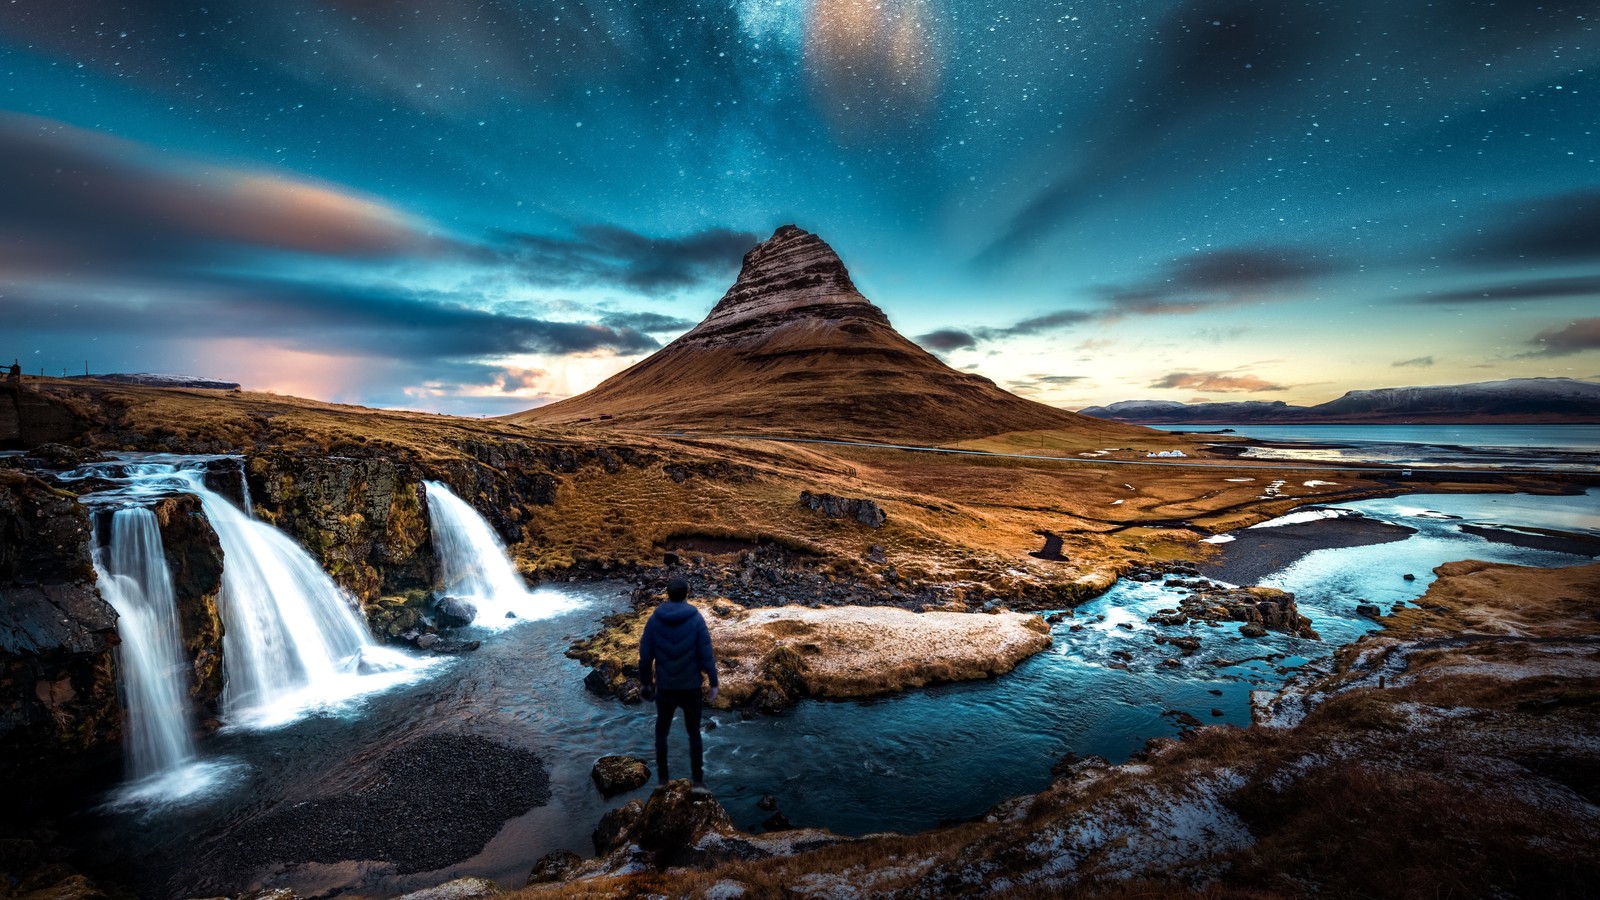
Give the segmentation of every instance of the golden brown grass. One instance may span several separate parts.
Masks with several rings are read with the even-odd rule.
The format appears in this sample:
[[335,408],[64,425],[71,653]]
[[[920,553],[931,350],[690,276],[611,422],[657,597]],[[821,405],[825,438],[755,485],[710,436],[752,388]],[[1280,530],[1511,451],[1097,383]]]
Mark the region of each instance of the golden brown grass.
[[[376,456],[402,461],[423,475],[450,466],[481,466],[462,446],[508,443],[576,450],[610,448],[641,454],[645,462],[610,471],[595,464],[557,473],[554,504],[511,507],[504,514],[520,531],[511,542],[514,555],[530,574],[657,564],[668,540],[693,534],[773,543],[804,550],[821,570],[836,577],[873,578],[892,566],[902,585],[946,584],[957,598],[972,593],[1065,606],[1106,589],[1119,571],[1140,562],[1198,558],[1212,549],[1195,541],[1205,533],[1254,523],[1306,502],[1399,492],[1400,485],[1342,475],[1319,478],[1315,466],[1260,474],[1257,483],[1227,482],[1244,470],[1100,465],[1088,462],[1017,459],[766,441],[659,437],[346,406],[262,393],[148,388],[44,379],[29,381],[94,423],[89,438],[103,448],[258,452],[269,449],[320,455]],[[812,513],[797,502],[802,489],[874,499],[889,513],[884,527],[876,530]],[[1065,562],[1035,559],[1047,531],[1063,537]],[[1271,501],[1257,499],[1268,477],[1288,479],[1287,497]],[[1094,430],[1051,432],[1057,442],[1100,443]],[[1431,485],[1438,490],[1488,490],[1493,484]],[[888,562],[876,565],[864,559],[873,545],[882,547]],[[1308,479],[1339,482],[1335,486],[1298,487]],[[1557,485],[1522,481],[1515,485],[1552,491]],[[669,478],[673,465],[690,476]],[[750,477],[729,474],[742,466]]]

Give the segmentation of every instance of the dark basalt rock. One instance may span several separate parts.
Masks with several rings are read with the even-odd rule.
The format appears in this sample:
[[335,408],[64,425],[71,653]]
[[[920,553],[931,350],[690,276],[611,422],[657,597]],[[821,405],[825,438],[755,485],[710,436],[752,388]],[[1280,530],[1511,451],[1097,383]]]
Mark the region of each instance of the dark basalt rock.
[[582,862],[582,858],[570,850],[556,850],[540,858],[528,876],[527,885],[545,884],[561,882],[567,880]]
[[632,836],[643,816],[644,801],[635,798],[623,806],[608,812],[602,816],[591,836],[593,845],[597,855],[605,855],[624,846]]
[[650,770],[642,760],[629,756],[614,755],[600,758],[593,766],[591,777],[603,796],[609,797],[636,789],[647,783],[650,777]]
[[37,465],[53,469],[69,469],[90,463],[109,461],[107,457],[95,449],[72,447],[57,443],[44,443],[35,447],[24,456],[28,461]]
[[160,529],[166,561],[172,577],[182,648],[191,673],[189,694],[202,721],[213,722],[220,713],[220,701],[223,689],[223,624],[218,606],[223,570],[223,553],[218,539],[203,511],[199,498],[189,493],[163,499],[153,509]]
[[477,609],[474,603],[462,598],[447,596],[438,600],[434,613],[436,624],[442,628],[456,628],[470,626],[477,616]]
[[800,502],[815,512],[819,512],[834,518],[851,518],[871,528],[880,528],[886,519],[886,514],[876,502],[869,499],[845,498],[826,493],[814,494],[809,491],[801,491]]
[[1100,755],[1089,755],[1081,757],[1074,753],[1068,752],[1051,767],[1051,778],[1053,783],[1068,780],[1084,772],[1102,768],[1107,768],[1111,765],[1109,761]]
[[1165,636],[1158,636],[1155,641],[1158,644],[1164,644],[1179,648],[1185,656],[1191,655],[1197,651],[1201,644],[1201,638],[1190,636],[1171,637]]
[[46,797],[57,781],[74,777],[71,766],[62,763],[73,758],[108,757],[115,753],[121,738],[122,716],[117,699],[112,649],[116,645],[115,612],[98,593],[89,553],[90,523],[84,508],[70,495],[56,490],[40,479],[14,470],[0,470],[0,782],[10,786],[13,809],[26,809],[35,796]]

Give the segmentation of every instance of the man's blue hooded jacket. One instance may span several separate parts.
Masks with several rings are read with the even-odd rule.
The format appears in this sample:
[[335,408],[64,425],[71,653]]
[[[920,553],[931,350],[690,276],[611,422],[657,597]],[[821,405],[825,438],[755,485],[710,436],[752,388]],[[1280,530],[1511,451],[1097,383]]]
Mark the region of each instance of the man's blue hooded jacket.
[[709,687],[717,687],[718,680],[709,631],[699,611],[687,601],[667,600],[659,605],[646,624],[640,643],[640,682],[646,688],[652,685],[664,690],[700,690],[702,671],[708,676]]

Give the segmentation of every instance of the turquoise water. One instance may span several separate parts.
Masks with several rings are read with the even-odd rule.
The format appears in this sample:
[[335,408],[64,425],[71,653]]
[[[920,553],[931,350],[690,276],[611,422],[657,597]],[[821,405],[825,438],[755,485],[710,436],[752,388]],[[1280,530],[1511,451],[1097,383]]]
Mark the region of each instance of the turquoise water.
[[[1441,562],[1467,558],[1540,566],[1567,566],[1592,562],[1586,557],[1516,547],[1463,533],[1463,523],[1502,524],[1600,533],[1600,491],[1577,496],[1419,495],[1341,504],[1369,516],[1418,529],[1410,538],[1388,544],[1316,551],[1263,581],[1291,591],[1324,639],[1316,642],[1279,634],[1246,640],[1233,625],[1153,626],[1145,620],[1187,592],[1157,583],[1121,582],[1054,628],[1055,645],[997,679],[921,689],[874,701],[806,701],[782,716],[752,718],[720,711],[705,738],[708,780],[739,826],[753,831],[768,814],[756,806],[762,794],[774,794],[790,822],[856,835],[887,830],[911,832],[980,813],[999,801],[1046,787],[1051,765],[1068,751],[1124,761],[1151,737],[1173,735],[1181,726],[1168,710],[1185,712],[1205,723],[1248,724],[1250,690],[1277,686],[1304,660],[1324,656],[1375,626],[1353,611],[1358,599],[1388,606],[1420,597]],[[558,848],[591,854],[589,834],[602,813],[650,790],[604,800],[588,781],[589,768],[598,756],[621,753],[652,760],[651,709],[593,696],[580,687],[585,669],[562,652],[623,602],[621,585],[562,588],[574,605],[551,618],[484,635],[484,649],[443,663],[432,678],[365,699],[359,707],[264,732],[230,731],[207,739],[201,755],[235,765],[237,784],[202,804],[109,818],[104,853],[115,865],[179,875],[172,882],[177,895],[238,887],[204,882],[205,847],[227,843],[230,828],[263,812],[360,782],[379,748],[440,730],[466,731],[539,752],[552,776],[552,803],[511,821],[479,856],[435,875],[475,873],[517,884],[538,857]],[[404,883],[370,875],[346,887],[370,893],[396,892],[437,879],[431,874]],[[1153,639],[1189,634],[1202,638],[1200,652],[1185,658]],[[680,725],[671,739],[680,774],[687,746]]]

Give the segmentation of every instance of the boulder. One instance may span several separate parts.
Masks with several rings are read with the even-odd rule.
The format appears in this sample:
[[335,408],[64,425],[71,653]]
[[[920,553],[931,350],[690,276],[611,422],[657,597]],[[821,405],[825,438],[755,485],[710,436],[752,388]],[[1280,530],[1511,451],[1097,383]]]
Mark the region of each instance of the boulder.
[[781,811],[774,813],[762,822],[762,826],[765,831],[770,832],[785,831],[792,830],[794,826],[787,819]]
[[623,806],[609,811],[603,815],[591,836],[597,855],[603,856],[622,848],[631,840],[642,819],[644,810],[644,801],[635,798]]
[[1239,631],[1242,636],[1252,638],[1258,638],[1265,637],[1267,632],[1266,628],[1261,624],[1254,622],[1248,622],[1240,626]]
[[591,774],[594,782],[604,796],[608,798],[617,794],[633,790],[646,784],[650,777],[650,770],[642,760],[629,756],[613,755],[600,758],[594,765]]
[[1375,619],[1379,618],[1382,614],[1381,608],[1377,604],[1369,603],[1361,603],[1356,606],[1357,614],[1368,618]]
[[727,834],[735,830],[727,813],[715,799],[708,795],[695,795],[690,780],[678,779],[656,789],[646,803],[636,836],[637,842],[643,849],[657,853],[657,861],[671,864],[708,834],[716,833]]
[[437,602],[435,610],[435,620],[439,628],[449,628],[464,627],[471,624],[477,618],[477,607],[469,601],[462,598],[448,596],[442,598]]
[[1193,636],[1181,636],[1175,637],[1159,636],[1155,639],[1157,644],[1164,644],[1175,647],[1181,650],[1185,656],[1191,655],[1198,650],[1201,645],[1201,639]]
[[758,808],[764,811],[773,811],[777,809],[778,803],[777,799],[774,795],[766,794],[759,799],[757,804]]
[[500,891],[492,880],[475,876],[470,876],[457,879],[429,888],[403,895],[396,900],[474,900],[500,895]]
[[886,520],[886,514],[875,501],[859,498],[847,498],[825,493],[814,494],[809,491],[801,491],[800,502],[814,512],[818,512],[833,518],[851,518],[871,528],[880,528]]
[[441,639],[439,635],[435,633],[428,633],[417,636],[416,645],[422,649],[429,649],[438,644]]
[[1052,783],[1069,780],[1084,772],[1096,769],[1107,768],[1111,765],[1109,761],[1103,757],[1098,755],[1079,756],[1074,753],[1068,752],[1051,767],[1051,775]]
[[529,875],[526,884],[531,885],[553,883],[565,881],[582,862],[582,858],[570,850],[557,850],[545,855],[538,860]]
[[731,835],[736,832],[727,813],[713,797],[694,795],[689,779],[676,779],[656,789],[646,802],[635,800],[603,817],[593,836],[597,854],[606,856],[631,844],[652,855],[657,867],[690,864],[701,861],[696,845],[709,835]]

